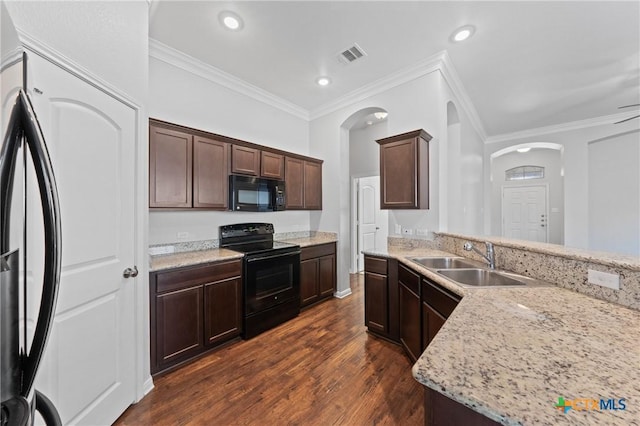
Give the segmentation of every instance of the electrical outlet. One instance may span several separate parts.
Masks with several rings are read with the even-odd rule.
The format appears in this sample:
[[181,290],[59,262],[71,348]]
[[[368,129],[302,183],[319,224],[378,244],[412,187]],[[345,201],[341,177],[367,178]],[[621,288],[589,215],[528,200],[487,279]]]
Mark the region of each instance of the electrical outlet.
[[402,230],[401,225],[397,224],[395,224],[395,230],[394,228],[395,234],[401,234],[402,232]]
[[189,232],[178,232],[176,235],[177,239],[180,240],[184,240],[188,238],[189,236]]
[[619,291],[619,284],[620,278],[619,274],[614,274],[588,269],[588,282],[592,284],[599,285],[605,287],[614,289]]
[[167,245],[169,246],[163,246],[153,247],[149,248],[149,254],[153,256],[154,255],[170,254],[175,252],[175,247],[171,245]]
[[416,231],[416,235],[419,236],[427,236],[428,234],[428,229],[424,228],[423,229],[419,228],[417,228]]
[[414,230],[410,228],[403,228],[402,230],[402,234],[405,235],[412,235],[414,234]]

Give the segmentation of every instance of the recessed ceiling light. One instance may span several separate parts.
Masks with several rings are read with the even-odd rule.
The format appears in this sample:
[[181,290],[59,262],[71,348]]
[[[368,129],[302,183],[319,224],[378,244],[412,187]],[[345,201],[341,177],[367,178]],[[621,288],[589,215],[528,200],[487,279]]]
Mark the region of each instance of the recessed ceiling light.
[[219,20],[222,25],[226,28],[230,30],[237,31],[241,30],[243,27],[243,21],[240,16],[233,12],[229,11],[224,11],[219,14]]
[[388,115],[388,113],[386,112],[375,112],[374,115],[376,119],[380,120],[385,119]]
[[374,123],[370,120],[369,120],[367,121],[366,122],[367,125],[371,125]]
[[519,148],[518,147],[517,152],[521,153],[525,153],[530,151],[532,149],[529,147],[525,147],[527,148]]
[[471,25],[468,25],[461,27],[454,31],[450,39],[454,42],[460,42],[465,40],[471,37],[475,32],[475,28]]
[[319,77],[316,81],[318,85],[322,86],[326,86],[330,84],[331,82],[331,80],[327,77]]

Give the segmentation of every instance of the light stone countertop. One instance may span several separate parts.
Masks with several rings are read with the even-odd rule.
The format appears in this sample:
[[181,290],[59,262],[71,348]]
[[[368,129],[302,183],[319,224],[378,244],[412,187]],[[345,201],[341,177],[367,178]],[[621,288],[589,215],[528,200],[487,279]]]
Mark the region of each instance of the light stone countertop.
[[[463,288],[425,268],[408,261],[405,257],[436,256],[449,254],[441,251],[425,249],[401,250],[364,252],[373,255],[391,257],[464,297],[447,321],[413,367],[413,376],[422,384],[500,423],[508,425],[535,424],[561,425],[565,424],[640,425],[640,312],[557,287],[495,288]],[[568,400],[582,398],[593,399],[626,398],[626,410],[579,411],[574,409],[566,413],[554,407],[560,397]]]
[[600,264],[616,267],[622,267],[636,271],[640,271],[640,256],[629,255],[625,254],[596,251],[574,248],[561,245],[490,236],[472,236],[442,232],[437,235],[449,236],[481,243],[489,241],[502,246],[523,250],[584,261],[589,261]]
[[[150,272],[154,272],[174,268],[186,266],[191,266],[206,263],[226,260],[239,259],[243,257],[243,253],[223,248],[214,248],[205,250],[197,250],[170,254],[154,255],[150,256]],[[319,233],[314,236],[299,238],[278,240],[281,241],[299,245],[301,248],[316,245],[338,241],[334,233]]]
[[212,249],[168,254],[150,256],[150,272],[152,272],[186,266],[191,266],[211,262],[236,259],[241,259],[244,255],[238,252],[222,248],[216,248]]
[[302,248],[310,246],[317,245],[334,242],[337,242],[337,238],[336,234],[330,233],[318,233],[314,236],[306,237],[289,239],[279,240],[281,241],[298,245]]

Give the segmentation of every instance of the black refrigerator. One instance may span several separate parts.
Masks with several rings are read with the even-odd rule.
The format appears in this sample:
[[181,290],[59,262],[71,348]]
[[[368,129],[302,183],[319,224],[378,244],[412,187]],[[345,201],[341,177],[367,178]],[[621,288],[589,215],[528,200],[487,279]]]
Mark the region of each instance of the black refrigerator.
[[[1,425],[32,425],[37,410],[47,425],[60,424],[60,418],[54,406],[48,398],[33,388],[53,321],[61,271],[61,228],[57,190],[52,166],[40,126],[26,90],[26,70],[28,57],[21,49],[17,35],[4,4],[0,1],[0,41],[2,110],[0,160],[0,377]],[[28,233],[35,233],[43,239],[45,249],[41,261],[44,267],[38,311],[27,314],[27,307],[34,304],[26,301],[30,292],[26,289],[28,262],[34,261],[33,256],[27,256]],[[42,224],[27,224],[27,211],[32,208],[42,209]],[[31,185],[27,174],[34,174],[37,185]],[[35,326],[30,329],[27,323],[28,317],[35,319]],[[36,204],[27,200],[40,200]]]

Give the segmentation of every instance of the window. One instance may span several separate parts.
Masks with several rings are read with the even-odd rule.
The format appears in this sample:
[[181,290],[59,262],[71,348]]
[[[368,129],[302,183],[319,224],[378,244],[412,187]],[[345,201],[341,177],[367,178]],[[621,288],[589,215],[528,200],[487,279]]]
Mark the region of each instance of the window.
[[535,179],[540,179],[544,178],[544,167],[536,166],[519,166],[505,171],[505,180],[508,181],[524,180]]

